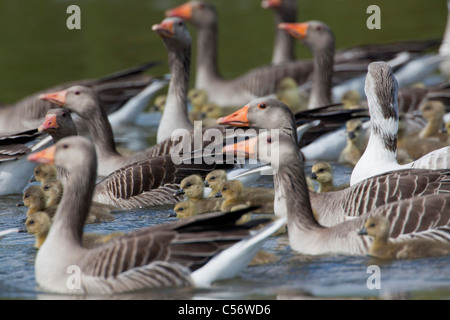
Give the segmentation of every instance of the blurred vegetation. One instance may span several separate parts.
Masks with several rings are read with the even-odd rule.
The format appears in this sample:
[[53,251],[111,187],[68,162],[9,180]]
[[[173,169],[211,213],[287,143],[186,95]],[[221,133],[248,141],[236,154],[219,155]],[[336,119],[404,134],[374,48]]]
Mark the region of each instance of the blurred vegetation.
[[[149,61],[162,61],[161,65],[151,70],[153,75],[162,75],[168,72],[166,51],[159,37],[151,30],[151,26],[163,19],[165,10],[184,3],[178,0],[43,0],[36,1],[21,0],[0,0],[0,101],[4,103],[14,102],[28,94],[61,82],[96,77]],[[335,31],[337,48],[367,44],[422,39],[439,39],[443,35],[447,13],[445,0],[424,1],[420,0],[371,1],[365,0],[299,0],[299,21],[318,20],[326,22]],[[216,5],[219,15],[219,68],[224,77],[234,77],[249,69],[269,62],[271,58],[274,32],[273,12],[261,8],[261,0],[209,0]],[[365,8],[375,3],[381,7],[381,30],[370,30],[366,28],[367,13]],[[81,30],[70,30],[66,28],[67,13],[66,9],[71,3],[81,7]],[[306,58],[312,55],[299,43],[297,47],[297,58]],[[195,44],[195,30],[190,26],[191,34]],[[196,58],[192,58],[194,71]],[[196,75],[193,71],[190,83]],[[197,52],[194,44],[193,55]]]

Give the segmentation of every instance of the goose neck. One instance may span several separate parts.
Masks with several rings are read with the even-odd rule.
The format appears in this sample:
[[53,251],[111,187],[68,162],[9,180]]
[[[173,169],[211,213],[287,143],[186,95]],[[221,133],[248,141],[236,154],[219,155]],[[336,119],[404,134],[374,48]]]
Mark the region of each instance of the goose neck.
[[333,72],[334,56],[334,42],[333,45],[327,48],[313,52],[314,56],[313,63],[314,67],[313,76],[313,80],[311,94],[309,103],[308,108],[311,109],[326,105],[331,104],[332,73]]
[[210,26],[199,27],[197,35],[197,58],[196,65],[197,63],[196,78],[196,87],[201,89],[205,87],[205,83],[207,86],[211,80],[221,79],[217,66],[217,49],[218,43],[217,38],[218,30],[217,23]]
[[63,238],[74,244],[81,246],[81,242],[83,229],[92,201],[92,194],[94,189],[96,170],[94,165],[88,163],[84,172],[74,172],[70,174],[65,186],[64,194],[59,205],[52,224],[48,238],[54,238],[55,241],[59,241]]

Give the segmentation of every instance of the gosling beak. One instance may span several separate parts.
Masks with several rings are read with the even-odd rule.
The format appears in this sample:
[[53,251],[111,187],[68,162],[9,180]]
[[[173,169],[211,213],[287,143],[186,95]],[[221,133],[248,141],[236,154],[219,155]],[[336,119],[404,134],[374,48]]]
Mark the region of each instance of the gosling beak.
[[365,227],[364,227],[358,231],[358,235],[367,235],[367,231]]

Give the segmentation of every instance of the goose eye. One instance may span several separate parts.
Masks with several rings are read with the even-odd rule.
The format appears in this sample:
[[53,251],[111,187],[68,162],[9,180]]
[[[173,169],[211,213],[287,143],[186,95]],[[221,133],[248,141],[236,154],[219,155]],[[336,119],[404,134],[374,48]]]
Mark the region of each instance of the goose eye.
[[78,90],[77,90],[73,93],[76,95],[80,95],[81,92]]
[[64,118],[67,116],[66,113],[67,112],[64,112],[60,115]]
[[179,21],[178,24],[178,26],[183,26],[183,21]]
[[198,8],[200,9],[204,9],[205,7],[206,6],[202,3],[199,3]]
[[63,146],[63,149],[68,149],[69,147],[69,145],[67,144],[63,144],[62,148]]
[[260,109],[264,109],[268,106],[264,103],[260,103],[259,105],[258,103],[258,108]]
[[322,29],[323,28],[319,25],[317,25],[316,28],[317,31],[321,31]]

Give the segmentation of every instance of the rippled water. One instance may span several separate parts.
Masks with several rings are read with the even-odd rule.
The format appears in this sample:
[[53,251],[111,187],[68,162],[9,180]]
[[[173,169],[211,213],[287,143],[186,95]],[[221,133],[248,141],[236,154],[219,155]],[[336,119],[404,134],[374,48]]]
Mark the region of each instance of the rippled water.
[[[150,31],[151,25],[162,21],[164,11],[185,1],[158,1],[124,0],[108,1],[77,0],[82,10],[82,31],[68,31],[65,27],[67,2],[54,0],[28,1],[0,0],[0,39],[3,47],[0,53],[0,101],[9,103],[38,90],[65,81],[98,76],[150,60],[163,61],[162,65],[153,70],[157,76],[167,72],[167,55],[159,37]],[[284,236],[270,238],[264,245],[264,249],[277,255],[281,259],[273,264],[246,268],[238,278],[216,283],[209,289],[174,289],[150,290],[144,293],[121,295],[113,298],[160,299],[289,299],[312,298],[407,298],[450,299],[450,256],[406,261],[396,261],[380,265],[381,288],[370,290],[366,284],[371,274],[367,273],[367,267],[378,263],[366,257],[330,256],[309,257],[296,254],[291,251]],[[365,27],[367,3],[357,0],[322,1],[301,0],[299,20],[321,20],[329,24],[337,34],[337,47],[402,40],[438,38],[443,34],[445,23],[445,1],[398,0],[389,2],[372,1],[380,5],[382,12],[382,30],[370,30]],[[225,77],[233,77],[253,67],[270,61],[273,32],[272,14],[260,8],[260,1],[216,0],[220,16],[219,68]],[[34,274],[35,249],[33,236],[26,233],[10,234],[0,240],[0,299],[34,299],[69,298],[45,294],[37,290]],[[117,230],[128,230],[174,220],[168,216],[171,206],[119,212],[113,222],[88,225],[86,231],[105,233]],[[130,127],[116,132],[116,140],[137,151],[154,142],[155,127],[147,126],[153,118],[145,114],[140,127]],[[0,230],[23,225],[26,209],[16,206],[22,196],[0,196]],[[334,164],[337,185],[347,181],[351,168]],[[300,43],[297,48],[298,57],[307,57],[311,54]],[[271,178],[258,181],[259,186],[272,186]],[[310,165],[304,168],[309,174]]]
[[[269,239],[264,245],[264,249],[279,256],[279,261],[271,264],[246,268],[239,277],[216,283],[209,289],[165,289],[101,298],[140,299],[281,299],[346,298],[417,299],[450,299],[450,257],[428,258],[409,261],[395,261],[382,264],[367,257],[353,257],[337,255],[312,257],[297,254],[291,251],[286,236],[277,236]],[[58,299],[71,297],[45,294],[36,289],[34,273],[34,262],[37,251],[33,246],[35,237],[26,233],[18,233],[9,235],[0,240],[0,299]],[[172,221],[177,218],[168,217],[173,208],[169,206],[116,212],[116,220],[111,222],[87,225],[85,230],[89,232],[107,233],[118,230],[125,231],[150,225]],[[22,227],[27,208],[15,206],[21,199],[20,195],[0,197],[0,230],[15,227]],[[367,282],[372,273],[367,270],[370,265],[380,265],[380,289],[367,289]],[[336,184],[348,182],[351,167],[333,164]],[[272,187],[274,183],[270,177],[264,177],[255,184],[259,186]],[[137,130],[141,132],[143,127],[128,128],[128,134],[132,136]],[[304,171],[309,175],[311,164],[307,164]],[[149,139],[152,140],[153,130],[147,130]],[[130,148],[135,144],[125,146]]]

